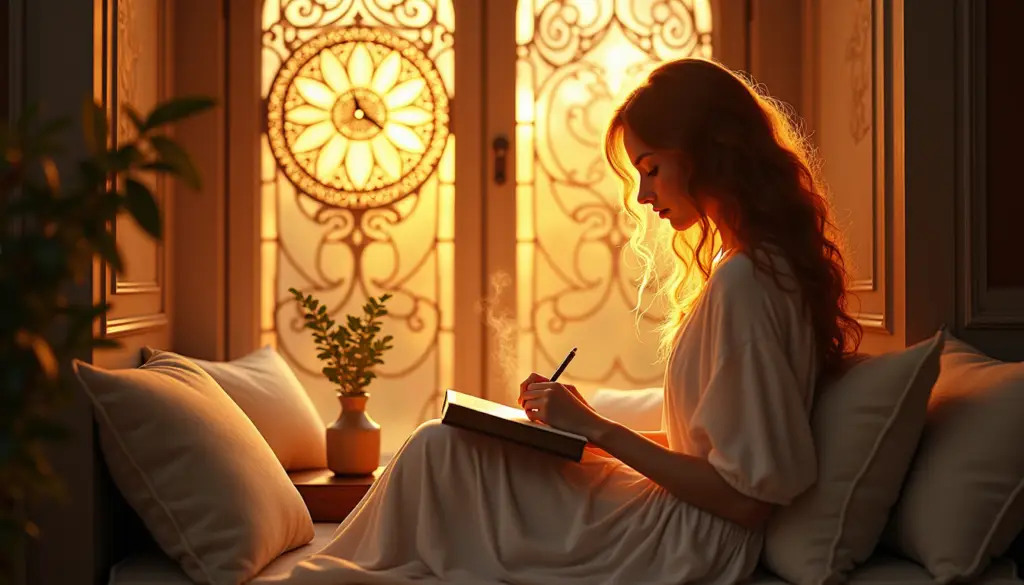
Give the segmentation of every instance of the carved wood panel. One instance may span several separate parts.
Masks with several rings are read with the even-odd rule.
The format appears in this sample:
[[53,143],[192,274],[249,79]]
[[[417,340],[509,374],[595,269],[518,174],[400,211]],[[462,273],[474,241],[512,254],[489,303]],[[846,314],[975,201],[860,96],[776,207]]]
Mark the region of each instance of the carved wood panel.
[[[1010,50],[1018,43],[1012,17],[1024,13],[1015,3],[977,3],[960,4],[958,16],[960,43],[957,59],[958,87],[957,153],[960,181],[957,186],[958,218],[960,324],[967,329],[1024,329],[1024,287],[1021,280],[1024,264],[1021,260],[1019,238],[1013,233],[1020,218],[1014,211],[1021,208],[1014,127],[1024,124],[1012,93],[1013,85],[1020,86],[1015,59],[1000,55],[998,50]],[[998,211],[1010,217],[995,217]]]
[[[168,97],[169,64],[168,0],[107,0],[106,43],[104,74],[105,103],[113,125],[112,140],[118,144],[130,138],[134,130],[125,112],[128,105],[140,112],[146,112]],[[157,243],[126,215],[118,218],[113,228],[126,270],[119,275],[105,265],[101,272],[100,297],[113,305],[102,326],[104,334],[110,337],[130,335],[140,332],[167,328],[167,251],[170,242]],[[167,213],[168,185],[166,180],[148,176],[139,176],[152,190],[161,208]],[[165,238],[169,236],[169,230],[165,229]]]
[[845,257],[851,273],[851,289],[856,295],[852,308],[865,329],[891,333],[891,284],[887,275],[892,253],[886,237],[888,230],[886,210],[893,198],[887,168],[888,142],[893,133],[884,116],[888,107],[885,94],[886,64],[882,48],[884,36],[884,0],[805,0],[803,8],[805,20],[805,101],[802,112],[821,160],[823,178],[829,189],[837,223],[845,239]]

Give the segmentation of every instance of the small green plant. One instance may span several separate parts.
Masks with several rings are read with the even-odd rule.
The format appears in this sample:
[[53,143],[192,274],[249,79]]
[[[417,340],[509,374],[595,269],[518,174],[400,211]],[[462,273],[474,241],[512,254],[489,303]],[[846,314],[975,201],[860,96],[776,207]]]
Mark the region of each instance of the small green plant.
[[388,314],[385,304],[393,295],[385,294],[377,298],[370,297],[364,306],[362,316],[348,315],[345,323],[336,323],[329,314],[325,305],[311,295],[306,295],[294,288],[288,289],[302,308],[305,321],[304,327],[310,330],[317,344],[318,358],[326,363],[321,372],[336,385],[340,396],[366,396],[365,388],[376,378],[375,367],[384,363],[381,357],[391,346],[392,336],[388,335],[378,338],[381,328],[381,318]]

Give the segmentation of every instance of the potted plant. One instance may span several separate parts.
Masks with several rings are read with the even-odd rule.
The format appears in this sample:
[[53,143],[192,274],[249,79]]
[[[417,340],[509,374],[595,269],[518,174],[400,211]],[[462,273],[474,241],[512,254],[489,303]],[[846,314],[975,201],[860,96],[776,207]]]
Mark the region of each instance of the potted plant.
[[126,212],[154,239],[162,239],[161,211],[143,177],[158,175],[172,175],[194,190],[199,188],[200,178],[187,153],[163,131],[170,124],[195,115],[215,105],[211,99],[196,97],[164,101],[146,115],[125,109],[134,129],[133,138],[111,147],[109,122],[102,106],[89,98],[84,103],[82,126],[88,153],[67,165],[72,172],[59,173],[54,158],[61,150],[71,119],[40,120],[38,107],[30,107],[11,125],[0,123],[0,360],[0,500],[0,584],[16,578],[26,536],[39,532],[27,511],[44,499],[62,495],[65,487],[50,465],[47,449],[70,435],[57,416],[71,394],[71,379],[67,367],[73,357],[89,356],[94,349],[119,347],[116,341],[94,336],[94,321],[109,309],[109,305],[75,301],[67,297],[73,285],[84,283],[98,257],[117,273],[123,273],[123,264],[111,223]]
[[362,316],[348,315],[345,323],[336,323],[319,300],[294,288],[289,288],[302,310],[305,321],[304,327],[310,330],[317,345],[318,357],[324,364],[321,370],[325,377],[335,385],[341,406],[340,417],[326,429],[328,467],[338,475],[371,475],[379,465],[381,446],[381,428],[365,411],[369,395],[367,388],[376,377],[375,367],[383,364],[382,355],[391,348],[392,335],[377,336],[381,333],[381,318],[388,314],[385,304],[391,298],[390,294],[369,298],[363,307]]

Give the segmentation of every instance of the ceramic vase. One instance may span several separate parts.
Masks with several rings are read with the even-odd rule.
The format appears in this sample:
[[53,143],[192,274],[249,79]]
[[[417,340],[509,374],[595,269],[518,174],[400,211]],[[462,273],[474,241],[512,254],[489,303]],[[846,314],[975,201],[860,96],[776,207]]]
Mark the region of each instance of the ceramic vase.
[[339,418],[326,429],[326,440],[328,468],[338,475],[357,476],[372,474],[379,465],[381,449],[381,427],[365,412],[369,394],[355,396],[340,395],[341,411]]

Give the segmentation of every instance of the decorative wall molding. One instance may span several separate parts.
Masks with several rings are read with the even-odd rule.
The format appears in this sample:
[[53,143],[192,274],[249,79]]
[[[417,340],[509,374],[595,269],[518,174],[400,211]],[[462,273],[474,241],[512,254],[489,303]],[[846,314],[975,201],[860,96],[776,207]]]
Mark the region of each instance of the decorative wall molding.
[[856,0],[855,13],[850,34],[847,42],[845,59],[848,68],[851,98],[851,109],[849,121],[849,130],[855,144],[859,143],[868,136],[874,125],[874,114],[872,88],[876,80],[874,56],[875,38],[873,27],[873,0]]
[[[114,0],[116,9],[116,38],[113,53],[115,60],[110,69],[117,74],[111,104],[113,108],[112,118],[116,124],[116,138],[118,142],[129,139],[134,133],[134,128],[122,105],[135,106],[139,97],[136,74],[140,56],[139,29],[137,0]],[[129,274],[120,275],[110,272],[111,294],[159,294],[162,311],[165,297],[162,284],[165,280],[164,245],[155,242],[154,249],[155,279],[144,281],[128,280]],[[166,99],[167,58],[166,45],[167,41],[164,22],[167,16],[166,0],[155,0],[159,10],[157,37],[158,57],[157,100]],[[154,196],[161,207],[165,209],[167,184],[165,179],[161,177],[155,180]],[[114,222],[113,228],[116,242],[116,232],[119,219]]]
[[138,333],[144,331],[162,328],[168,326],[168,316],[164,313],[157,314],[109,319],[106,324],[105,336],[109,338],[121,337]]
[[[805,85],[804,115],[811,121],[810,128],[815,135],[824,130],[834,136],[841,133],[848,138],[851,149],[870,139],[871,156],[870,225],[865,218],[859,241],[853,243],[871,248],[861,260],[862,266],[848,285],[864,308],[853,315],[867,331],[891,334],[892,283],[891,204],[893,196],[893,122],[890,115],[893,106],[890,55],[891,32],[893,21],[891,0],[846,0],[842,3],[831,0],[805,0],[802,5],[804,23]],[[842,99],[848,100],[849,110],[845,117],[828,114],[821,101],[826,99],[823,84],[830,83],[823,71],[846,66],[848,86]],[[823,42],[845,32],[845,41],[838,39],[840,56],[829,62],[823,62],[823,54],[836,54],[823,51]],[[853,19],[840,25],[822,11],[829,10],[852,10]],[[845,198],[868,196],[858,192]],[[840,30],[825,30],[830,21],[832,29],[843,26]],[[836,159],[836,152],[826,155]]]
[[[104,11],[102,40],[103,46],[103,75],[101,96],[114,129],[111,137],[115,146],[131,138],[135,131],[124,106],[152,107],[138,104],[149,87],[139,87],[140,67],[148,67],[142,62],[144,41],[148,41],[146,35],[155,34],[156,54],[154,58],[157,70],[146,78],[155,80],[155,101],[166,99],[168,94],[169,57],[167,28],[168,0],[103,0]],[[97,276],[100,284],[97,288],[98,302],[111,302],[113,309],[100,321],[100,334],[108,337],[129,335],[139,331],[167,327],[166,243],[146,242],[152,249],[152,257],[147,249],[142,254],[144,271],[149,276],[133,277],[132,264],[128,261],[126,273],[118,275],[104,263],[100,262]],[[151,180],[143,176],[142,180],[150,180],[157,203],[166,211],[168,182],[162,178]],[[139,30],[148,25],[143,14],[147,10],[157,10],[154,32]],[[134,221],[126,215],[112,222],[111,229],[117,242],[120,221]]]
[[987,227],[986,223],[988,187],[986,173],[986,2],[957,2],[957,63],[957,104],[956,137],[958,166],[957,197],[957,216],[961,220],[957,228],[958,266],[958,309],[961,326],[966,329],[1024,329],[1024,288],[989,288],[987,269]]

